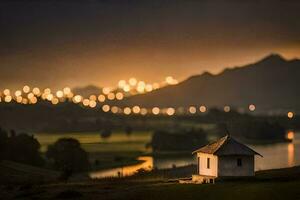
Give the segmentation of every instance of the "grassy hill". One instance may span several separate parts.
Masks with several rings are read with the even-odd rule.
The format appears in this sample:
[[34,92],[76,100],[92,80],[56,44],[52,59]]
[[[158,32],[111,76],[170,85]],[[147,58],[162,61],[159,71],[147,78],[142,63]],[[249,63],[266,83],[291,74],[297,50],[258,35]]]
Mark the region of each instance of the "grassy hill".
[[262,199],[266,200],[270,199],[274,200],[291,199],[300,199],[300,167],[293,168],[261,171],[257,173],[255,179],[249,179],[230,181],[218,182],[215,184],[205,184],[201,185],[189,184],[180,184],[159,179],[148,179],[143,176],[132,178],[110,179],[94,181],[81,182],[57,183],[38,185],[34,185],[27,188],[0,186],[0,195],[5,199],[19,198],[24,199],[76,199],[132,199],[158,200],[165,199],[175,200],[183,199],[187,200],[198,199],[231,199],[253,200]]
[[41,183],[45,182],[54,181],[59,177],[59,172],[54,171],[37,167],[32,166],[14,162],[12,161],[0,161],[0,184],[22,184],[31,183],[29,184]]

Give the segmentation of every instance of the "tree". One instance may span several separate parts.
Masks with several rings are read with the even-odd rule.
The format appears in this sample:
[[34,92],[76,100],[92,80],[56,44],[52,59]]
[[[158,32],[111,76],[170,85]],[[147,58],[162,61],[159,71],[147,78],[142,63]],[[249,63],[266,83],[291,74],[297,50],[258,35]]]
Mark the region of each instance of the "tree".
[[[44,163],[44,161],[40,154],[39,150],[40,148],[40,144],[37,139],[25,133],[21,133],[17,135],[16,134],[12,134],[8,139],[6,145],[4,153],[5,155],[5,159],[27,164],[38,166],[42,166]],[[11,132],[14,133],[14,131]]]
[[102,139],[106,139],[110,137],[112,133],[111,129],[107,128],[105,129],[101,132],[101,135],[100,135]]
[[191,129],[193,130],[175,130],[177,131],[161,130],[155,131],[152,137],[151,145],[153,150],[154,151],[191,151],[197,149],[198,147],[207,143],[206,137],[207,133],[203,130],[202,129],[196,130]]
[[5,149],[7,145],[8,137],[7,132],[0,127],[0,160],[2,160],[5,156]]
[[126,135],[129,136],[132,134],[132,127],[130,126],[126,126],[125,131]]
[[88,170],[90,167],[90,165],[87,152],[82,149],[78,140],[71,138],[61,138],[52,145],[49,145],[46,153],[46,157],[54,161],[54,165],[56,169],[60,170],[69,174],[73,172],[80,172]]

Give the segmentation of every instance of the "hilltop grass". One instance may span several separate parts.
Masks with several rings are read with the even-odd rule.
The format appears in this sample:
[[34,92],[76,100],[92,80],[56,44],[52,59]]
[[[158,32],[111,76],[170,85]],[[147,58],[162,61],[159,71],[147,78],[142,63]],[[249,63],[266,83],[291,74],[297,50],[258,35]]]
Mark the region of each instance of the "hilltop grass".
[[269,170],[258,172],[256,177],[251,179],[247,179],[218,182],[215,184],[204,184],[200,185],[190,184],[181,184],[174,182],[169,182],[166,180],[159,180],[143,178],[117,178],[94,181],[78,182],[67,182],[38,185],[27,188],[21,190],[19,186],[10,188],[0,187],[0,195],[5,199],[25,197],[32,199],[55,199],[58,197],[69,197],[73,199],[106,199],[115,200],[113,199],[136,200],[140,199],[147,200],[183,200],[204,199],[209,200],[214,199],[231,200],[235,199],[252,200],[264,199],[265,200],[300,199],[300,167],[275,170]]

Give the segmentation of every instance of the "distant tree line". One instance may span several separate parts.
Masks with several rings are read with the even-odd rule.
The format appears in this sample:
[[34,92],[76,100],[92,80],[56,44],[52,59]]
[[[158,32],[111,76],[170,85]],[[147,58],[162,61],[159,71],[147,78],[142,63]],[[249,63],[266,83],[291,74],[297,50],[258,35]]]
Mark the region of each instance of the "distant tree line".
[[[231,134],[242,139],[244,139],[250,141],[264,142],[265,143],[276,141],[285,141],[286,139],[286,131],[285,127],[284,127],[277,122],[271,122],[267,120],[247,119],[249,120],[237,120],[227,125],[227,128]],[[224,132],[226,132],[224,123],[218,126],[218,131],[220,135],[224,134]]]
[[250,118],[245,119],[237,119],[233,121],[226,123],[221,123],[217,124],[216,128],[212,130],[206,131],[202,129],[186,129],[180,128],[165,130],[167,129],[154,131],[150,145],[154,151],[191,151],[196,149],[208,143],[208,136],[221,137],[227,134],[229,134],[243,141],[251,143],[265,143],[282,142],[286,141],[286,130],[283,126],[276,122],[272,122],[265,120],[259,120],[255,118]]
[[194,150],[200,146],[206,144],[207,142],[207,133],[201,129],[195,130],[196,129],[193,129],[189,130],[172,130],[174,131],[166,130],[161,130],[155,131],[152,137],[152,140],[150,144],[154,152],[157,151],[190,151]]

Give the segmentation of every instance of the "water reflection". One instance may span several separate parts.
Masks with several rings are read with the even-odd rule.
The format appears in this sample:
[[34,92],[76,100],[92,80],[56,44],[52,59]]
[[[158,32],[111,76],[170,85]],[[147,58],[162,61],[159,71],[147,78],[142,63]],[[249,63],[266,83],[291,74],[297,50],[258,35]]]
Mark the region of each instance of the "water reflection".
[[288,166],[291,167],[295,166],[295,147],[293,143],[289,143],[288,146]]
[[133,165],[117,168],[115,168],[107,170],[103,170],[92,172],[88,175],[92,178],[96,178],[115,177],[130,176],[142,169],[146,171],[149,171],[153,169],[153,158],[149,156],[144,156],[138,158],[139,161],[143,161],[139,164]]

